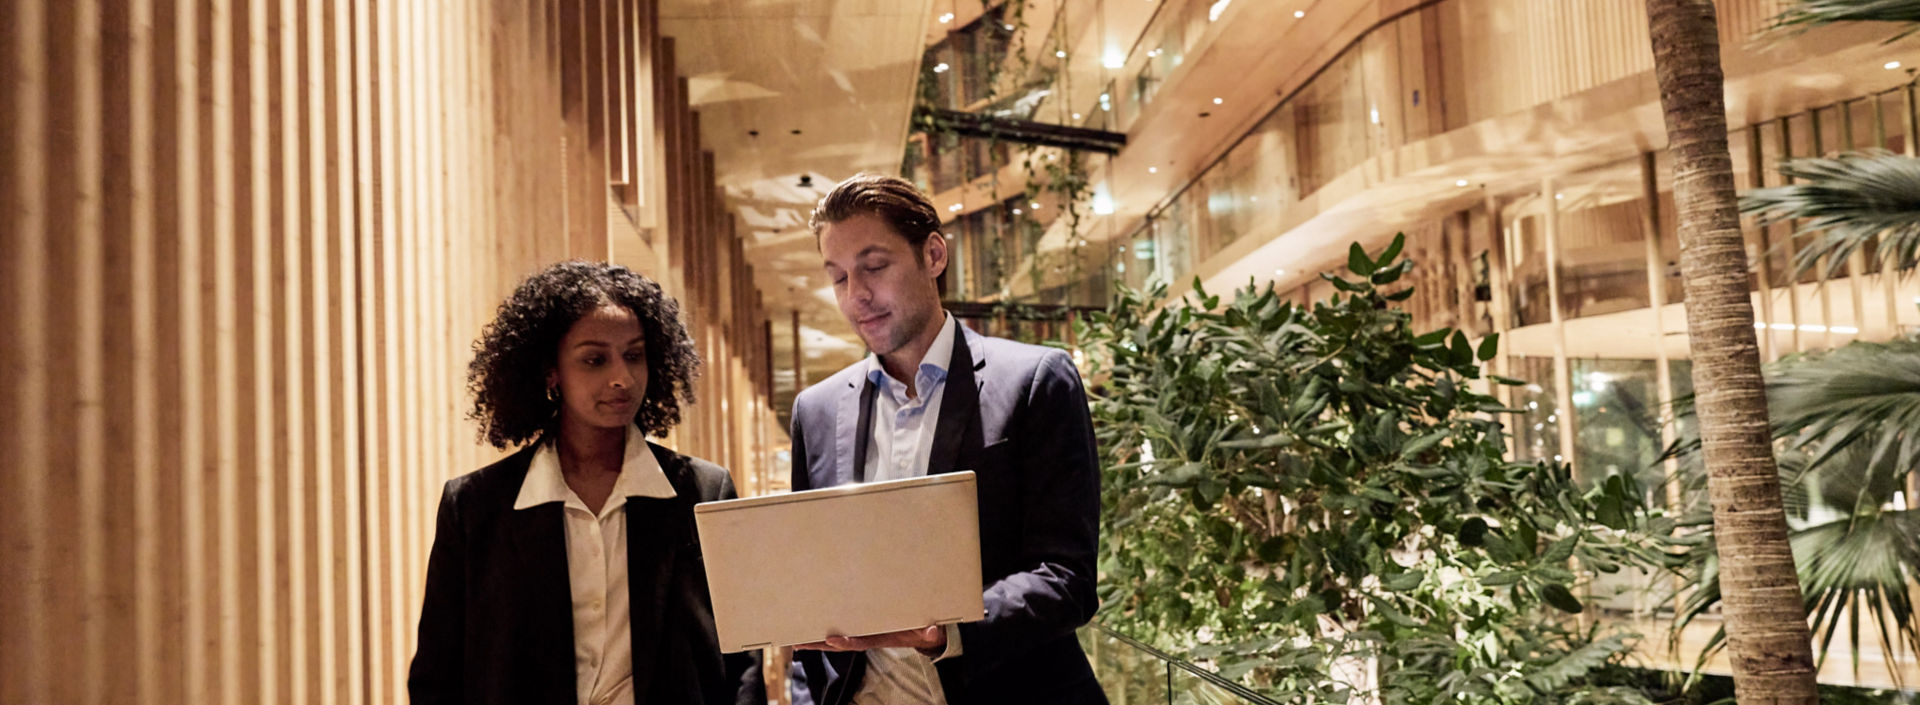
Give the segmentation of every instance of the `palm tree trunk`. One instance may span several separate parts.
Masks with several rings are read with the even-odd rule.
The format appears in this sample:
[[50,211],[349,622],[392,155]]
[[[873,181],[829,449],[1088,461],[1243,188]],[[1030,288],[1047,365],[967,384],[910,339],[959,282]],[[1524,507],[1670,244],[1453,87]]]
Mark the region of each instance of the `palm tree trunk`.
[[1708,474],[1730,652],[1738,703],[1817,703],[1815,672],[1805,606],[1791,551],[1774,458],[1748,282],[1748,272],[1733,183],[1716,21],[1712,0],[1647,0],[1651,42],[1674,166],[1674,188],[1698,418]]

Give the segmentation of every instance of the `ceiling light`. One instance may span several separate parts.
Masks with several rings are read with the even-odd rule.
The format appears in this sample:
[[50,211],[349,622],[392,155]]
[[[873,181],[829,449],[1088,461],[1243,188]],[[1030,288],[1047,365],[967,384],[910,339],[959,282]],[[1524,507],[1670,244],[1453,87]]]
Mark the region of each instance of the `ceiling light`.
[[1068,54],[1063,50],[1057,50],[1054,55],[1058,58],[1065,58]]
[[1226,8],[1231,4],[1232,0],[1217,0],[1210,6],[1208,14],[1209,21],[1217,21]]
[[950,23],[955,17],[954,13],[949,12],[942,15],[938,18],[938,21],[943,24]]
[[1030,204],[1031,208],[1038,209],[1042,207],[1039,202],[1031,202]]
[[1223,99],[1219,97],[1216,97],[1212,99],[1213,104],[1218,105],[1223,104]]
[[1153,167],[1149,166],[1148,171],[1150,174],[1157,173],[1157,167]]
[[1285,269],[1274,269],[1274,276],[1283,276],[1285,273]]
[[961,210],[962,206],[960,203],[956,203],[949,206],[949,212],[957,212]]
[[1457,187],[1465,187],[1469,185],[1469,181],[1462,179],[1455,181]]
[[1555,197],[1557,201],[1558,200],[1563,200],[1564,198],[1564,193],[1557,193]]
[[1125,63],[1125,56],[1117,50],[1110,50],[1103,56],[1103,67],[1110,69],[1119,69],[1123,67]]
[[1098,215],[1107,215],[1114,213],[1114,205],[1110,197],[1105,194],[1095,194],[1092,200],[1092,208],[1094,213]]
[[1011,24],[1003,24],[1004,30],[1011,31],[1015,30],[1015,25]]
[[942,62],[933,67],[933,71],[936,73],[943,73],[951,67],[946,63]]
[[1162,52],[1162,50],[1158,48],[1148,51],[1148,57],[1155,57],[1159,56]]
[[1884,64],[1884,68],[1888,70],[1892,70],[1900,68],[1902,64],[1898,61],[1890,61]]
[[1305,13],[1304,11],[1294,11],[1294,18],[1303,18]]
[[1012,209],[1012,214],[1019,215],[1023,214],[1023,210],[1017,207]]
[[1370,108],[1370,120],[1372,124],[1381,124],[1380,115],[1377,108]]
[[1072,119],[1077,121],[1082,119],[1082,115],[1076,112],[1072,114]]

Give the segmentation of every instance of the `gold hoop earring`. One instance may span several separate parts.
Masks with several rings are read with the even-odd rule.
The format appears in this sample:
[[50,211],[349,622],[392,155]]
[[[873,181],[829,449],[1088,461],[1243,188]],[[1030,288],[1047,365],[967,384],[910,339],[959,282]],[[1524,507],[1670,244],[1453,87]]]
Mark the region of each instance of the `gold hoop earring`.
[[557,387],[548,387],[547,389],[546,396],[547,400],[552,403],[558,404],[561,399]]

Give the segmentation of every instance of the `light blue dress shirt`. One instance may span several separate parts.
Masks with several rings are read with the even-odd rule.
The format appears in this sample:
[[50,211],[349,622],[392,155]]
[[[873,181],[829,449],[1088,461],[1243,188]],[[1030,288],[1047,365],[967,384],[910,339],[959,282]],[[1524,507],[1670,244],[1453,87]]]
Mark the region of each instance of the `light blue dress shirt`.
[[[879,387],[875,396],[869,450],[863,475],[872,482],[925,476],[927,470],[958,325],[949,313],[941,330],[915,372],[913,397],[908,396],[906,384],[889,376],[876,356],[868,354],[868,379]],[[912,647],[868,650],[868,667],[853,701],[854,705],[880,704],[945,705],[946,701],[934,662],[962,654],[958,625],[947,625],[947,649],[936,659],[930,659]]]

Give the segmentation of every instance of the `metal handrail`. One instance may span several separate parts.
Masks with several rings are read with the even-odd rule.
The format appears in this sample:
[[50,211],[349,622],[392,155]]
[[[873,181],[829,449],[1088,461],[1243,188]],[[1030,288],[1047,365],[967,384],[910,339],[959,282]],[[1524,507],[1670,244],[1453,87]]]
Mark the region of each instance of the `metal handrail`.
[[1168,668],[1168,695],[1170,702],[1172,697],[1172,668],[1177,667],[1224,691],[1256,705],[1284,705],[1278,701],[1266,697],[1242,684],[1225,678],[1215,673],[1098,623],[1088,625],[1101,633],[1167,664]]

